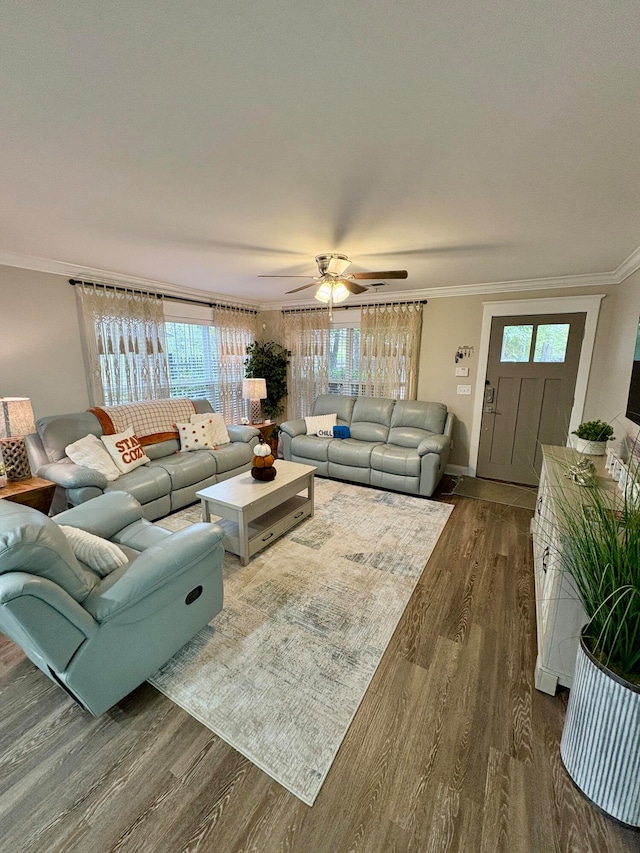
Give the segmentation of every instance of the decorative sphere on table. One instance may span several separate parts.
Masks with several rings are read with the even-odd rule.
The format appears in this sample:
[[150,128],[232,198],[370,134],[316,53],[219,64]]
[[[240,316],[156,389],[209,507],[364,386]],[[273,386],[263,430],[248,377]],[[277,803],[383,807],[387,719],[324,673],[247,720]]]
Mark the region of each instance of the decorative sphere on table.
[[262,481],[270,481],[274,479],[277,472],[274,463],[275,460],[269,445],[260,437],[259,442],[255,447],[252,462],[251,474],[254,479]]

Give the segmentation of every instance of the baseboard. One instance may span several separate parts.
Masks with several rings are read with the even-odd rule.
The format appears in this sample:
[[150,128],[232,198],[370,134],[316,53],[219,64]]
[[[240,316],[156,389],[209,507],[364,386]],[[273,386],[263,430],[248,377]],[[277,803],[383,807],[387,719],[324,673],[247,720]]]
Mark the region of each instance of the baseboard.
[[468,466],[452,465],[447,465],[445,468],[445,473],[454,476],[465,476],[469,475],[469,470]]

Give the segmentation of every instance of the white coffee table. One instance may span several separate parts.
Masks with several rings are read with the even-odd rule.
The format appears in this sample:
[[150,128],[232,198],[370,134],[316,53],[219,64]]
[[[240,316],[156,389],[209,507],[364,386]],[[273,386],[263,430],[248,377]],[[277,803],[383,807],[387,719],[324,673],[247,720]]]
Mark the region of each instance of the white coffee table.
[[224,549],[240,557],[242,565],[247,565],[252,556],[306,518],[314,515],[314,475],[317,469],[313,466],[280,460],[275,461],[277,472],[275,479],[269,482],[255,480],[248,472],[233,477],[197,492],[197,496],[201,499],[203,520],[209,522],[212,514],[223,518],[218,522],[225,531]]

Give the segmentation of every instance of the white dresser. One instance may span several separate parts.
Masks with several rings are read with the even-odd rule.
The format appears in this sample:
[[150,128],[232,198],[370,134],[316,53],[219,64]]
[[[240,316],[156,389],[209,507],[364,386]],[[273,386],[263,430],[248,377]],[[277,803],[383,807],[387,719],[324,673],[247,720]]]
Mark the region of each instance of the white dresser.
[[[585,487],[573,484],[564,476],[567,469],[581,457],[570,447],[543,446],[543,462],[536,508],[531,527],[533,542],[537,636],[537,656],[535,672],[535,687],[539,690],[554,695],[558,684],[571,687],[580,632],[588,620],[576,593],[570,576],[561,569],[559,557],[559,545],[555,519],[554,501],[569,497],[580,501],[580,493]],[[615,484],[605,469],[605,457],[589,457],[594,461],[600,483],[615,490]]]

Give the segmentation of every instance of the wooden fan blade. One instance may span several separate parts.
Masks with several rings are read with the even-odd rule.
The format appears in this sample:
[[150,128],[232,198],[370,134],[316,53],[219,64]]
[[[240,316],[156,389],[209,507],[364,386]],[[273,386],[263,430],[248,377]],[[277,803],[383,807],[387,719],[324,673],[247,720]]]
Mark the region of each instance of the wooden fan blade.
[[354,282],[347,280],[343,280],[345,287],[353,294],[358,294],[366,291],[368,288],[364,286],[359,285]]
[[309,278],[313,278],[317,280],[320,277],[314,277],[307,275],[260,275],[257,277],[268,278],[289,278],[293,277],[309,279]]
[[311,282],[311,283],[294,289],[286,292],[288,294],[295,293],[313,286],[317,286],[316,282]]
[[383,271],[373,272],[355,273],[351,275],[351,279],[358,280],[390,279],[406,279],[409,273],[405,270],[393,270],[391,271]]

